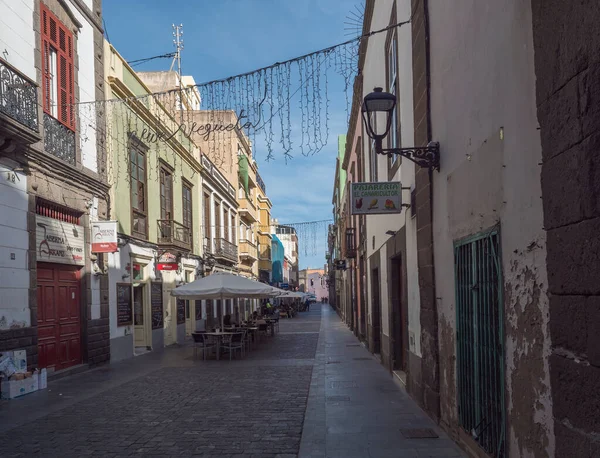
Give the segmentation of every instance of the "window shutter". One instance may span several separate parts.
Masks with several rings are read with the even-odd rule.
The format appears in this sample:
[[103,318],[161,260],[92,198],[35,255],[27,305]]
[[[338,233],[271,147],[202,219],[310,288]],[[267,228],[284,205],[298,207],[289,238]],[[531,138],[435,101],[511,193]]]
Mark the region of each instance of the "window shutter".
[[52,116],[51,103],[51,88],[50,59],[50,47],[56,50],[57,60],[57,75],[52,75],[56,78],[57,90],[57,119],[70,129],[75,130],[75,119],[73,106],[75,101],[74,92],[73,34],[50,12],[47,6],[41,3],[41,18],[42,64],[44,111]]
[[42,77],[43,85],[42,83],[43,99],[43,108],[46,113],[51,113],[50,100],[50,95],[51,91],[50,84],[50,45],[47,39],[42,38]]

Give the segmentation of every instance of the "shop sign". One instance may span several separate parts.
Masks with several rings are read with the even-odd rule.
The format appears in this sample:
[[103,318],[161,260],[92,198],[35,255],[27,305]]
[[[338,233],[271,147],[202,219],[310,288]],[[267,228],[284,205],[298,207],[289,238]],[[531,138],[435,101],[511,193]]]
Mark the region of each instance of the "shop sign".
[[355,215],[359,214],[388,214],[401,213],[402,207],[401,191],[402,187],[400,182],[368,182],[366,183],[351,183],[351,213]]
[[74,265],[85,265],[84,252],[84,230],[83,226],[72,224],[40,215],[36,215],[36,232],[37,262],[44,262]]
[[157,265],[157,270],[162,271],[177,271],[179,266],[178,259],[175,254],[168,252],[164,252],[159,258]]
[[117,238],[117,221],[97,221],[92,223],[92,253],[113,253],[118,251]]

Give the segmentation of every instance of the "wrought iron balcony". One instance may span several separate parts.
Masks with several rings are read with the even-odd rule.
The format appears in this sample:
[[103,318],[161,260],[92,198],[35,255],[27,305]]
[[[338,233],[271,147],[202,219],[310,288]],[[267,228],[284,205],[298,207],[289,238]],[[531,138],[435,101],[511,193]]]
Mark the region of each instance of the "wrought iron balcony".
[[159,246],[179,248],[185,250],[191,250],[191,233],[189,228],[173,220],[157,220],[158,226],[158,238],[157,243]]
[[5,114],[16,121],[34,131],[39,133],[39,126],[37,104],[37,85],[4,61],[0,60],[0,113]]
[[211,240],[209,237],[205,237],[204,242],[204,255],[211,255],[214,253],[213,244],[212,245]]
[[257,246],[249,240],[241,239],[239,246],[240,257],[255,261],[258,259],[258,253]]
[[224,259],[233,262],[238,262],[238,249],[236,245],[222,238],[216,238],[214,246],[214,257]]
[[356,258],[357,252],[355,236],[355,228],[347,228],[345,232],[346,237],[345,256],[347,258]]
[[67,162],[72,165],[75,165],[76,161],[75,132],[71,130],[50,115],[44,113],[44,148],[46,152]]
[[263,180],[262,179],[261,177],[257,172],[256,176],[258,185],[265,195],[266,195],[266,187]]

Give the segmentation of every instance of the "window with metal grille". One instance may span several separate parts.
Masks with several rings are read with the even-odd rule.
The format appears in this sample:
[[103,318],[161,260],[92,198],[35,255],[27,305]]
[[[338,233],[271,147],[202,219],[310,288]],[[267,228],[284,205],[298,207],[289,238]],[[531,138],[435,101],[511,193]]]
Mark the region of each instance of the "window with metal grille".
[[43,107],[45,112],[56,119],[71,130],[75,130],[74,101],[74,70],[73,47],[73,35],[43,3],[40,4],[42,61],[42,77]]
[[504,355],[502,280],[500,254],[499,232],[496,228],[485,233],[455,243],[455,281],[457,328],[457,373],[459,413],[459,423],[486,452],[495,457],[503,457],[505,452],[504,369]]
[[36,197],[36,214],[48,217],[72,224],[79,225],[80,223],[80,218],[83,213],[55,203]]

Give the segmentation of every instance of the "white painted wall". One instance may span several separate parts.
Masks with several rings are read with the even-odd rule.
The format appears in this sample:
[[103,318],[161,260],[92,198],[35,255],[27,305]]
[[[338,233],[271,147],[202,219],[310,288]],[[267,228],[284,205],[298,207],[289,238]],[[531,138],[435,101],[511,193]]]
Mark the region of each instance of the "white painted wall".
[[27,229],[28,198],[27,193],[27,176],[20,172],[11,172],[16,164],[4,160],[0,162],[0,330],[12,327],[27,327],[31,325],[29,303],[29,281],[28,258],[29,239]]
[[34,81],[36,81],[36,72],[34,64],[35,38],[33,26],[33,22],[34,0],[0,0],[0,58],[5,60]]
[[[452,361],[445,355],[455,353],[443,340],[445,328],[455,340],[455,313],[453,241],[486,229],[497,222],[501,222],[501,244],[507,329],[506,344],[506,386],[509,430],[507,442],[510,456],[534,456],[524,443],[545,444],[548,456],[554,456],[554,443],[548,360],[549,353],[547,279],[540,178],[541,147],[537,120],[531,9],[530,2],[519,0],[484,2],[477,0],[463,0],[458,2],[430,1],[431,116],[433,138],[441,144],[441,173],[434,172],[433,199],[434,249],[436,292],[440,325],[440,352],[441,398],[452,395],[456,380]],[[456,421],[456,407],[442,403],[442,416],[445,423]],[[537,425],[530,430],[536,437],[519,438],[518,434],[529,434],[523,427],[523,419],[533,418]],[[537,317],[535,322],[517,325],[525,314]],[[519,418],[519,432],[510,427],[512,418]],[[530,333],[538,326],[542,338],[533,338]],[[519,393],[519,400],[513,402],[512,389]],[[523,398],[537,397],[529,406]],[[513,387],[513,377],[520,384]]]
[[[406,209],[401,214],[391,215],[373,215],[367,217],[367,258],[381,248],[380,295],[383,333],[389,336],[390,332],[388,320],[389,303],[386,253],[384,245],[390,236],[385,233],[389,230],[400,230],[406,223],[407,251],[406,255],[409,341],[409,350],[419,356],[421,355],[420,340],[420,300],[418,278],[416,239],[416,219],[411,218]],[[398,101],[400,109],[401,135],[401,145],[405,147],[414,146],[413,86],[412,67],[412,31],[409,24],[396,29],[398,52],[398,76],[399,84]],[[369,93],[377,86],[386,88],[386,52],[385,48],[386,34],[378,34],[369,38],[363,76],[363,96]],[[370,30],[376,30],[389,26],[394,0],[377,0]],[[411,162],[405,159],[391,181],[401,181],[403,187],[414,187],[415,165]],[[406,21],[411,15],[411,0],[396,0],[396,22]],[[387,156],[379,156],[377,161],[378,171],[378,181],[388,181]],[[369,268],[367,274],[367,298],[370,305],[372,295],[371,286],[371,273]],[[369,152],[370,139],[363,134],[363,151]],[[365,167],[366,180],[370,180],[370,162],[367,155]],[[403,202],[410,203],[410,191],[406,190],[402,194]]]
[[92,25],[88,20],[86,16],[82,15],[73,4],[70,9],[82,26],[77,35],[77,53],[79,66],[78,75],[79,98],[78,113],[80,136],[81,157],[83,166],[91,171],[98,172],[96,141],[96,124],[97,122],[95,104],[92,103],[88,104],[83,102],[95,101],[95,55],[93,33],[94,29]]

